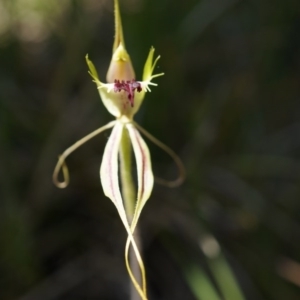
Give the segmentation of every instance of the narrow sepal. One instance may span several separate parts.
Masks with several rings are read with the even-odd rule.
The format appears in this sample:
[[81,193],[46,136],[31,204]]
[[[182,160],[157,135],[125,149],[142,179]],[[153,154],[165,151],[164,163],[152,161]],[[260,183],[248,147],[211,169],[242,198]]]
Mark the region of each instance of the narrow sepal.
[[177,179],[170,181],[163,179],[159,178],[155,178],[157,182],[166,186],[171,187],[176,187],[180,185],[184,180],[186,175],[185,168],[183,164],[183,163],[179,157],[173,150],[163,143],[156,138],[147,131],[137,123],[133,121],[133,125],[140,131],[151,141],[160,148],[168,154],[174,161],[178,169],[179,173],[179,175]]
[[111,199],[114,204],[118,207],[123,206],[122,198],[121,196],[119,184],[118,165],[118,153],[123,130],[124,124],[120,122],[117,122],[112,131],[105,148],[100,169],[100,178],[104,193],[107,197]]
[[120,11],[119,4],[118,0],[115,0],[114,3],[114,7],[115,25],[115,37],[113,47],[113,53],[117,49],[120,44],[122,44],[125,49],[125,43],[123,33],[121,17]]
[[[117,121],[112,121],[89,134],[78,141],[70,147],[65,150],[59,157],[59,159],[53,173],[53,181],[56,186],[60,188],[64,188],[68,185],[69,181],[69,174],[67,166],[65,162],[66,158],[74,151],[78,148],[97,135],[106,130],[114,126],[116,122]],[[64,179],[63,181],[59,181],[58,179],[58,175],[61,169],[62,169]]]
[[104,193],[115,205],[118,211],[119,215],[126,230],[128,235],[128,241],[132,244],[141,272],[143,276],[143,290],[139,285],[131,269],[128,258],[128,255],[125,255],[126,266],[132,281],[136,289],[143,300],[147,300],[146,292],[145,287],[145,270],[144,265],[133,235],[133,231],[131,230],[125,210],[121,195],[119,183],[118,160],[118,154],[121,140],[125,124],[121,122],[116,122],[105,148],[103,156],[102,163],[100,169],[100,177]]
[[132,221],[131,229],[133,233],[137,223],[142,210],[146,202],[149,198],[151,194],[153,187],[154,179],[152,170],[150,153],[148,148],[145,142],[137,130],[131,122],[125,125],[128,130],[134,153],[136,161],[137,171],[138,190],[137,193],[136,207]]

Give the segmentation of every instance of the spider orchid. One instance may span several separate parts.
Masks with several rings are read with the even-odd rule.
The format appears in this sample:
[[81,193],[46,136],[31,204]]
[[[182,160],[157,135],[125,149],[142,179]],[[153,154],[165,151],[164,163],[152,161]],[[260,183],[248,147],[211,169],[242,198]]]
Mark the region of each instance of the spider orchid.
[[[86,61],[89,69],[89,73],[96,84],[101,98],[106,109],[117,118],[86,136],[64,151],[58,161],[53,174],[53,181],[59,188],[63,188],[67,186],[69,182],[69,175],[65,160],[72,152],[89,140],[107,129],[113,128],[105,148],[100,169],[100,177],[104,193],[113,202],[117,209],[128,235],[125,251],[125,259],[128,272],[134,285],[142,299],[147,299],[146,290],[146,282],[144,265],[133,235],[142,210],[152,191],[154,180],[151,164],[150,152],[139,131],[154,143],[164,150],[173,158],[179,169],[181,175],[176,181],[168,182],[160,179],[158,181],[169,186],[176,186],[182,182],[184,175],[184,168],[178,156],[168,147],[154,137],[133,120],[134,115],[139,109],[145,96],[145,92],[150,92],[150,86],[158,86],[151,81],[155,78],[163,75],[165,73],[153,74],[155,67],[160,57],[159,55],[154,61],[154,48],[151,46],[144,68],[142,81],[136,81],[133,67],[129,55],[126,50],[123,34],[118,1],[115,0],[115,27],[116,33],[114,42],[112,59],[107,74],[107,83],[101,82],[98,75],[95,67],[86,55]],[[118,155],[120,155],[120,147],[122,139],[126,136],[130,139],[136,162],[137,170],[137,184],[138,186],[134,211],[132,216],[129,217],[124,206],[123,196],[120,190],[119,181],[119,168]],[[142,287],[140,286],[131,269],[129,262],[129,248],[131,244],[132,246],[140,268],[142,280]],[[61,169],[64,177],[64,181],[58,181],[58,175]]]

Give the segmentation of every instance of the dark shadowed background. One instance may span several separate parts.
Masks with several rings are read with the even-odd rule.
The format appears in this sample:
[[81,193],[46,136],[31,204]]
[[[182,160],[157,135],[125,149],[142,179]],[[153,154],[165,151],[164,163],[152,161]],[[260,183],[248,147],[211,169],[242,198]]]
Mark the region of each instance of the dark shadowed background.
[[[187,170],[187,179],[180,188],[172,189],[157,185],[142,214],[140,228],[148,279],[150,300],[264,300],[300,300],[300,8],[300,0],[172,0],[120,0],[126,44],[139,80],[149,48],[153,45],[161,56],[157,69],[166,73],[156,81],[160,85],[148,93],[136,119],[142,126],[173,149],[182,158]],[[99,178],[99,167],[109,131],[93,139],[68,158],[71,179],[69,187],[61,191],[53,185],[51,177],[59,153],[85,135],[113,119],[105,109],[87,71],[84,57],[88,53],[104,80],[111,57],[114,30],[112,0],[0,0],[0,275],[0,300],[48,300],[89,299],[114,300],[129,299],[129,281],[124,262],[125,231],[111,201],[104,196]],[[149,141],[155,175],[172,179],[176,177],[176,169],[170,158]]]

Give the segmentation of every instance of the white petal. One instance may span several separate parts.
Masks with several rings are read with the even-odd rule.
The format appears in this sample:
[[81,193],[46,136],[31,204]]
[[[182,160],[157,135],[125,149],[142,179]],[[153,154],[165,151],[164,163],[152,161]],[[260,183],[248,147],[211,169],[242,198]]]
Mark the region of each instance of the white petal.
[[148,147],[139,133],[132,123],[127,123],[126,127],[129,133],[135,156],[137,168],[138,189],[136,207],[131,226],[132,233],[133,232],[139,218],[141,212],[146,202],[150,196],[153,188],[154,179],[152,170],[150,153]]
[[116,123],[112,131],[105,148],[100,169],[100,177],[104,193],[107,197],[111,199],[118,209],[123,206],[123,204],[119,185],[118,166],[118,153],[121,139],[123,130],[124,124],[120,122],[116,122]]

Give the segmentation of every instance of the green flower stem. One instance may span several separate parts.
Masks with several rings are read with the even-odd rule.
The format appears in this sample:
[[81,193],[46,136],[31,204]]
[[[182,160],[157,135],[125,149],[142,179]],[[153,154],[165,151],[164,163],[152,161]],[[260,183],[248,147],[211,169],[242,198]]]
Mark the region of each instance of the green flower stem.
[[[124,127],[120,147],[120,172],[122,192],[125,209],[127,217],[129,224],[130,224],[134,214],[136,198],[136,190],[132,174],[132,149],[128,131]],[[137,262],[134,251],[131,248],[130,253],[130,263],[133,274],[140,283],[141,276],[138,263]],[[133,284],[131,284],[131,300],[139,300],[140,298]],[[134,237],[137,245],[140,250],[141,246],[139,235],[139,230],[137,225],[134,233]]]

